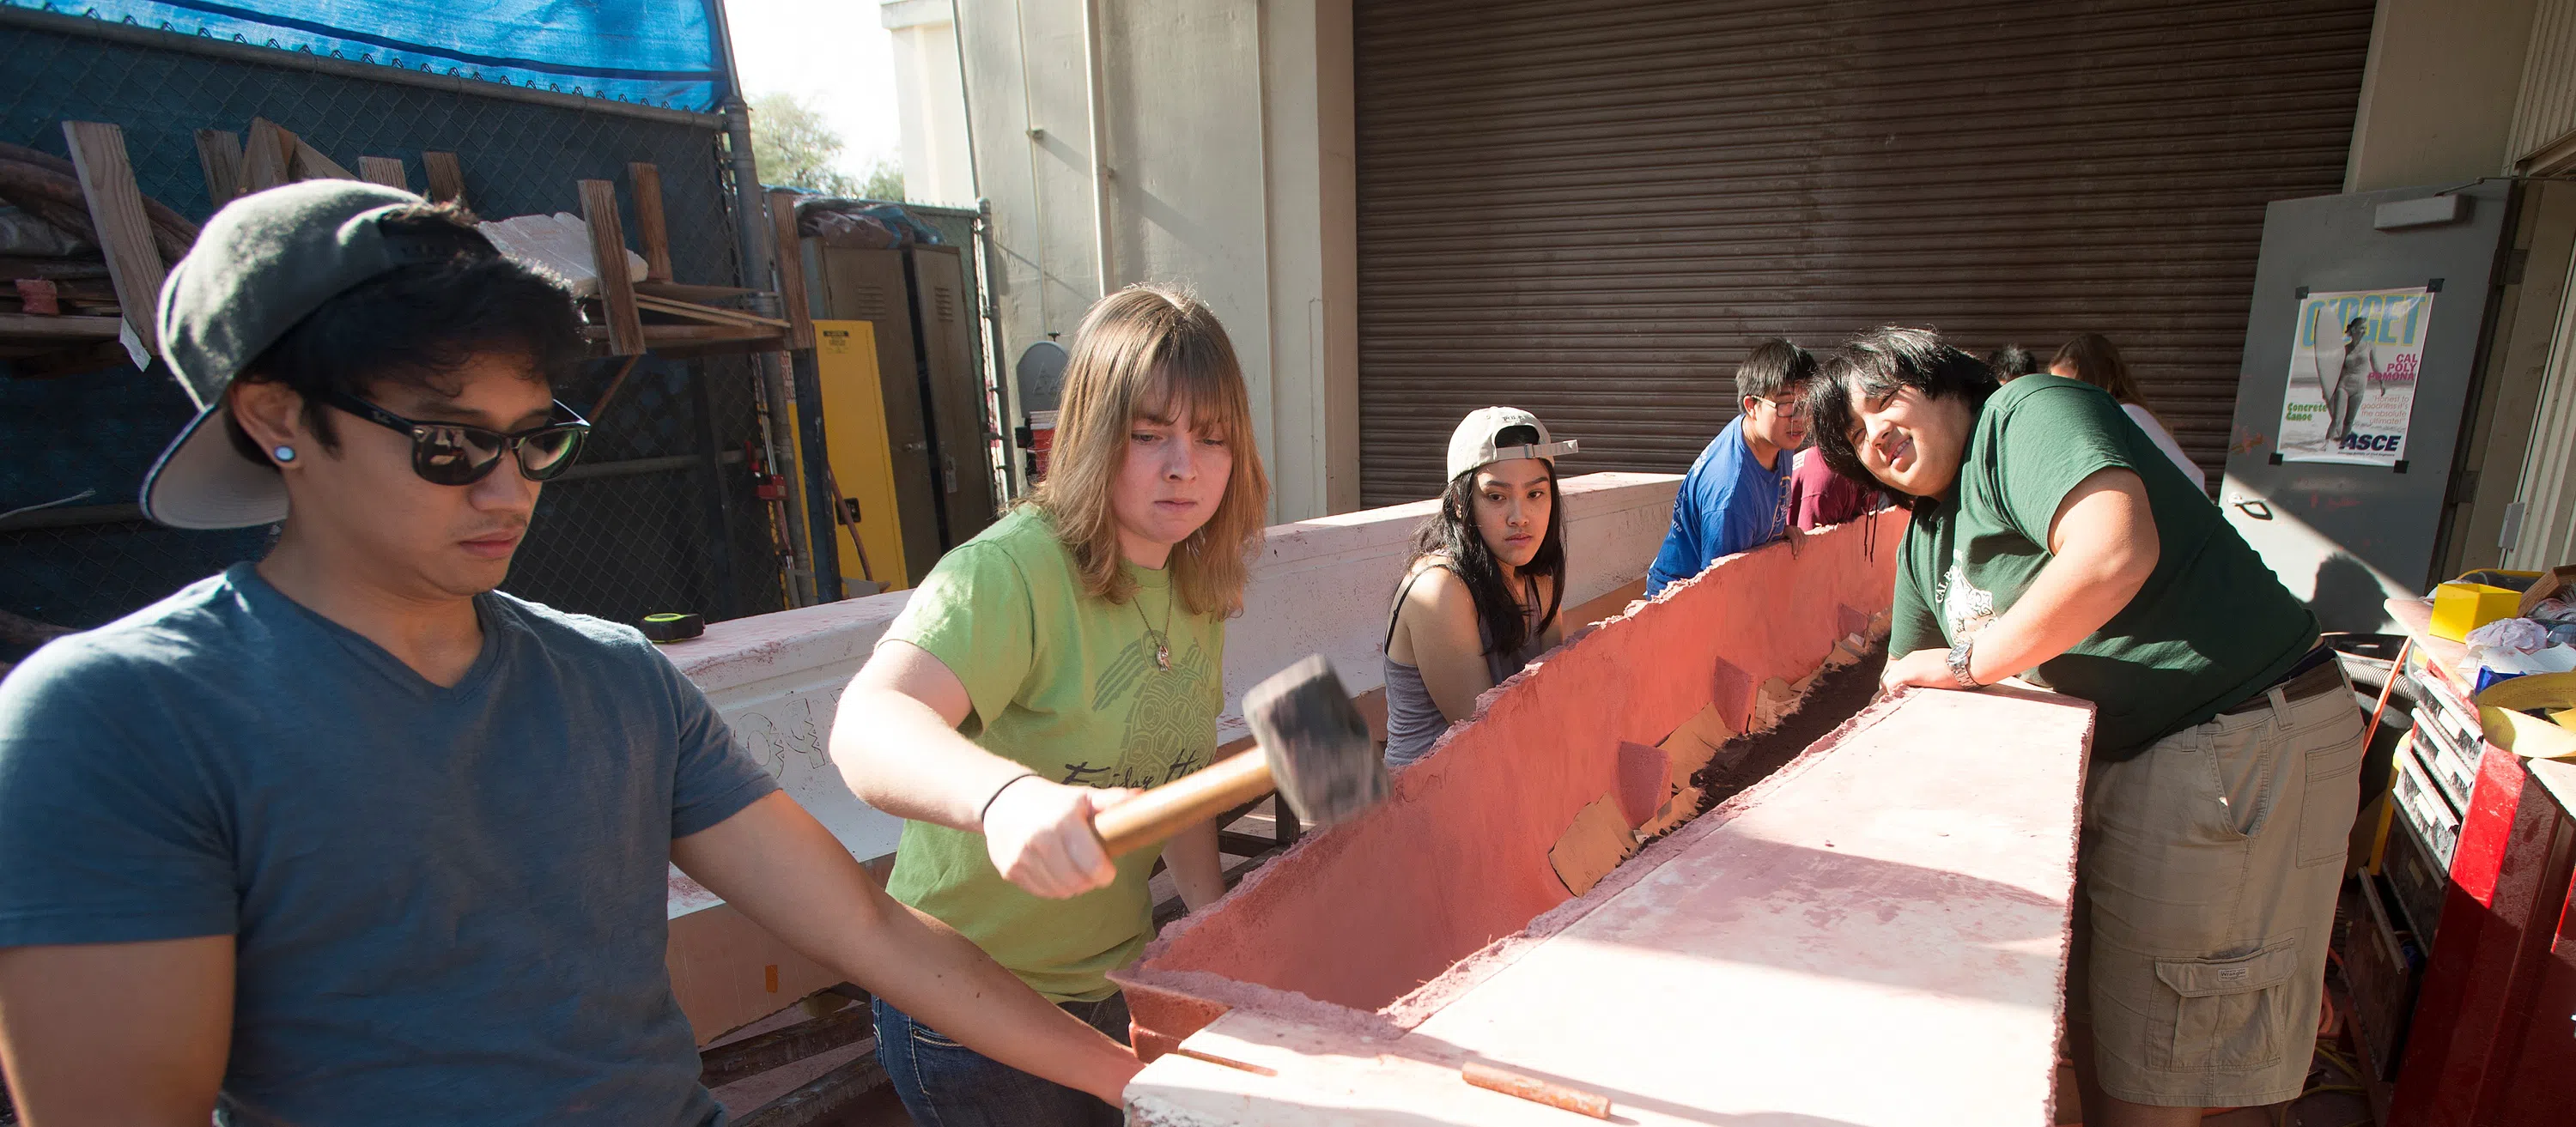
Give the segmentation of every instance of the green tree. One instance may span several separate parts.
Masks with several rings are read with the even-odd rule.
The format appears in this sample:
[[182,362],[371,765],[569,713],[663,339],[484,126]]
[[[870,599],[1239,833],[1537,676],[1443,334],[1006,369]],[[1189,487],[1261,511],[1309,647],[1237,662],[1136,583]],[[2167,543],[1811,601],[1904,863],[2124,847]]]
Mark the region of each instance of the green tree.
[[780,91],[760,95],[749,101],[754,154],[760,177],[766,184],[804,188],[833,196],[861,196],[867,187],[835,166],[845,148],[844,140],[819,113],[796,94]]
[[889,201],[906,201],[902,169],[892,160],[881,155],[872,164],[861,188],[861,193],[864,198]]

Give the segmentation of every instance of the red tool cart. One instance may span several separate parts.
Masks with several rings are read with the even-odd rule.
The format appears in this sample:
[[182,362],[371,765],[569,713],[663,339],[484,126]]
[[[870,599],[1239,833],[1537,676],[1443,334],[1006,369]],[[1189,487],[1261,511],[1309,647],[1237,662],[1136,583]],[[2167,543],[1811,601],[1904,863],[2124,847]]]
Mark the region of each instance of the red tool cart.
[[[2423,958],[2422,979],[2403,1046],[2387,1123],[2392,1127],[2480,1127],[2576,1123],[2576,915],[2570,914],[2576,860],[2576,763],[2525,759],[2485,741],[2457,665],[2464,647],[2428,633],[2429,606],[2416,600],[2390,600],[2388,609],[2410,632],[2414,659],[2406,663],[2419,693],[2415,734],[2399,757],[2383,872]],[[2427,863],[2444,875],[2437,888],[2418,891],[2406,868]],[[2355,920],[2354,944],[2364,943],[2367,920]]]

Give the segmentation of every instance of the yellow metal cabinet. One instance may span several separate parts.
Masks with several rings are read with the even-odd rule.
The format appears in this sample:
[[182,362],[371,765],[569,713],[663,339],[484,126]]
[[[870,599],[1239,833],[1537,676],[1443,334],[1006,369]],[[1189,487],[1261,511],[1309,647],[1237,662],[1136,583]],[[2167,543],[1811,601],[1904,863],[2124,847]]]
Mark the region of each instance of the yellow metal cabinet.
[[903,514],[898,507],[884,398],[881,387],[874,327],[871,321],[816,319],[817,365],[829,463],[843,509],[856,506],[858,539],[865,545],[865,566],[847,531],[834,530],[844,580],[871,578],[895,590],[909,587],[902,531]]

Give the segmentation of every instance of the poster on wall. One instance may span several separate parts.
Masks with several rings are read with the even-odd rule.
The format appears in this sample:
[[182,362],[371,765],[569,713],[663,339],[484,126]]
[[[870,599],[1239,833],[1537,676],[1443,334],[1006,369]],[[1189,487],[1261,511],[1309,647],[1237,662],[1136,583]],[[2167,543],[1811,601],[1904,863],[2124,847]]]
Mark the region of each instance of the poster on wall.
[[2403,461],[2417,381],[2435,295],[2427,286],[2411,288],[2308,293],[2299,308],[2276,449],[2281,461],[2394,466]]

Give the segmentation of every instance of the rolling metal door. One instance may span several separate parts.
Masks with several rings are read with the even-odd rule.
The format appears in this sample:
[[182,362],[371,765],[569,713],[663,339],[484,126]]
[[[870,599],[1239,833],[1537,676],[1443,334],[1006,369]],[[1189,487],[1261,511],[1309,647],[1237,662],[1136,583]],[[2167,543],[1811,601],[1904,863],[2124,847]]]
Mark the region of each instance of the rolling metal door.
[[1362,481],[1366,504],[1393,503],[1436,493],[1447,433],[1467,410],[1497,402],[1527,407],[1585,447],[1566,470],[1681,470],[1736,411],[1731,369],[1757,339],[1783,333],[1815,348],[1877,323],[1929,324],[1972,351],[2018,341],[2042,357],[2075,332],[2102,331],[2124,348],[2158,414],[2215,481],[2225,460],[2250,288],[2267,201],[2339,191],[2372,24],[2371,0],[2281,0],[2275,3],[1801,3],[1794,0],[1685,0],[1580,6],[1485,0],[1377,1],[1356,6]]

